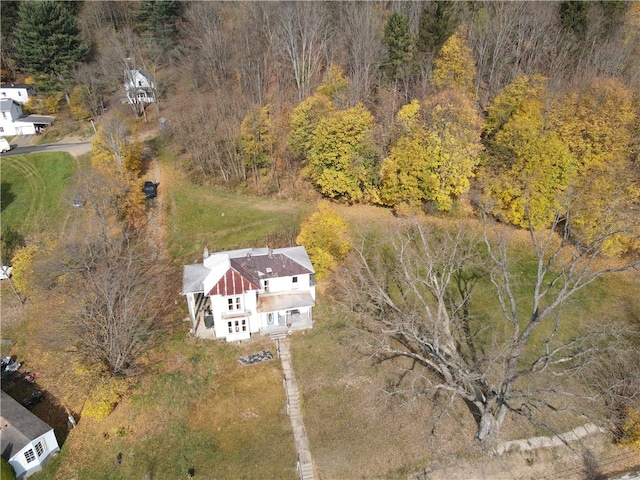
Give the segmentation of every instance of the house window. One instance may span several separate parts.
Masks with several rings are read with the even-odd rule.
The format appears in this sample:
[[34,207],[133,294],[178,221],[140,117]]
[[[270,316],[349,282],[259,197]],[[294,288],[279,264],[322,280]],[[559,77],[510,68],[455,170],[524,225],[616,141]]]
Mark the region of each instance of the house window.
[[18,92],[18,96],[21,96],[21,92],[18,91],[17,94]]
[[37,452],[38,457],[42,456],[44,452],[44,447],[42,442],[39,442],[35,444],[36,454]]
[[298,278],[299,277],[296,276],[292,277],[292,288],[295,289],[293,290],[298,289]]
[[247,319],[242,319],[238,320],[234,320],[228,321],[228,333],[231,334],[235,333],[246,332],[247,331],[246,320]]
[[30,449],[26,451],[24,455],[27,462],[28,463],[35,461],[35,455],[33,449]]
[[6,112],[2,112],[3,118],[6,119],[6,117],[7,119]]
[[241,297],[231,297],[233,298],[228,298],[228,310],[231,311],[240,311],[241,309]]
[[264,280],[264,291],[267,292],[269,291],[269,280]]
[[0,127],[0,132],[4,132],[4,128],[2,127]]

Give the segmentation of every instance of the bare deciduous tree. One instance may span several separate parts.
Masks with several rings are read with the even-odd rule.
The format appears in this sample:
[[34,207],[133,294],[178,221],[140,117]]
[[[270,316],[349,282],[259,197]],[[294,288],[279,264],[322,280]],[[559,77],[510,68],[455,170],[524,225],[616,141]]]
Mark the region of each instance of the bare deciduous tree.
[[533,254],[532,278],[526,278],[509,254],[513,252],[502,230],[485,218],[483,239],[476,238],[463,228],[456,231],[428,229],[416,223],[382,241],[366,238],[357,250],[356,259],[345,274],[348,283],[341,289],[352,310],[358,313],[371,352],[381,360],[404,358],[412,363],[402,372],[403,382],[410,382],[410,389],[444,391],[463,400],[467,404],[477,423],[476,439],[484,443],[498,436],[507,413],[516,413],[536,422],[536,412],[546,406],[553,410],[550,392],[562,392],[562,381],[583,364],[593,350],[601,346],[603,331],[568,334],[560,311],[569,299],[604,275],[637,267],[638,259],[605,267],[598,259],[606,240],[616,232],[607,231],[588,244],[572,245],[564,219],[557,218],[552,229],[545,231],[530,230],[530,248]]
[[311,92],[312,82],[320,70],[321,64],[326,55],[327,48],[331,33],[329,19],[325,4],[318,2],[302,3],[288,2],[281,5],[271,31],[272,43],[276,55],[280,55],[292,71],[298,96],[298,101],[302,101]]
[[171,320],[169,316],[172,310],[177,289],[172,279],[175,275],[161,251],[152,248],[145,236],[154,234],[143,229],[133,229],[130,225],[117,222],[114,218],[114,200],[109,200],[111,193],[102,191],[97,187],[90,192],[86,207],[93,216],[92,228],[88,228],[84,243],[75,246],[76,255],[66,265],[67,273],[73,274],[75,306],[62,330],[74,340],[79,352],[94,361],[101,363],[115,376],[129,376],[136,372],[136,362],[155,342]]
[[385,52],[382,40],[382,34],[384,23],[384,19],[381,11],[375,3],[365,3],[347,2],[341,5],[341,30],[347,56],[348,72],[350,88],[350,105],[367,100],[372,91]]

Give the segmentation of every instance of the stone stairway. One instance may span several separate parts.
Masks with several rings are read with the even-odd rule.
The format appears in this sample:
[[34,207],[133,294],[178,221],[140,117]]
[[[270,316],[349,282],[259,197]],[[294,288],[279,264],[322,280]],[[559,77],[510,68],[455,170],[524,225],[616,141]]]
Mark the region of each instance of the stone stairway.
[[281,359],[284,374],[283,381],[283,385],[285,389],[287,398],[287,413],[289,414],[294,434],[295,443],[298,456],[296,464],[301,480],[313,480],[315,476],[312,457],[309,448],[309,444],[300,409],[300,396],[297,382],[295,378],[291,361],[291,354],[289,346],[289,340],[286,338],[277,338],[279,354]]

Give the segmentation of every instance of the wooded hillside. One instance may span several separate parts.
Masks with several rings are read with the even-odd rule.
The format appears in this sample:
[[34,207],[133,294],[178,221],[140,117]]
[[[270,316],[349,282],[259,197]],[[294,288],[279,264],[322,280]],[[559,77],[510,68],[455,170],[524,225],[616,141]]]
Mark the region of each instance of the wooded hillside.
[[[538,227],[549,226],[554,213],[572,211],[573,234],[586,242],[598,233],[597,220],[611,210],[638,212],[638,151],[640,98],[640,4],[636,2],[257,2],[253,3],[148,1],[140,2],[66,2],[54,9],[27,8],[19,2],[2,2],[2,79],[10,82],[29,72],[42,95],[66,94],[79,118],[97,117],[123,97],[123,70],[143,68],[156,79],[158,98],[155,114],[168,119],[176,155],[196,183],[242,185],[256,192],[295,195],[301,175],[323,196],[344,201],[389,205],[401,216],[422,209],[434,212],[455,209],[461,197],[487,206],[500,219],[522,227],[530,220]],[[45,44],[29,26],[46,14],[59,23],[62,48],[36,55],[37,46]],[[636,247],[625,230],[608,249],[618,254]]]

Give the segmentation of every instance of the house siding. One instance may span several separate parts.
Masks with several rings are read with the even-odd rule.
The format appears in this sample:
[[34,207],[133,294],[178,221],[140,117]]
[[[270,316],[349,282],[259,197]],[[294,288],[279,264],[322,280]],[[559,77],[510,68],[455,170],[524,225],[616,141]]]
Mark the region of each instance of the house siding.
[[[253,333],[267,333],[279,330],[312,328],[312,308],[315,304],[315,284],[312,280],[313,268],[303,247],[273,250],[267,249],[250,249],[206,254],[203,263],[204,271],[197,265],[186,265],[183,278],[183,288],[193,325],[192,332],[202,338],[223,338],[229,341],[249,339]],[[240,299],[240,308],[229,309],[229,300],[235,306],[236,298]],[[204,323],[205,316],[214,320],[206,325],[214,324],[209,329]],[[204,302],[199,306],[198,295],[203,295]],[[197,287],[199,281],[202,287]]]

